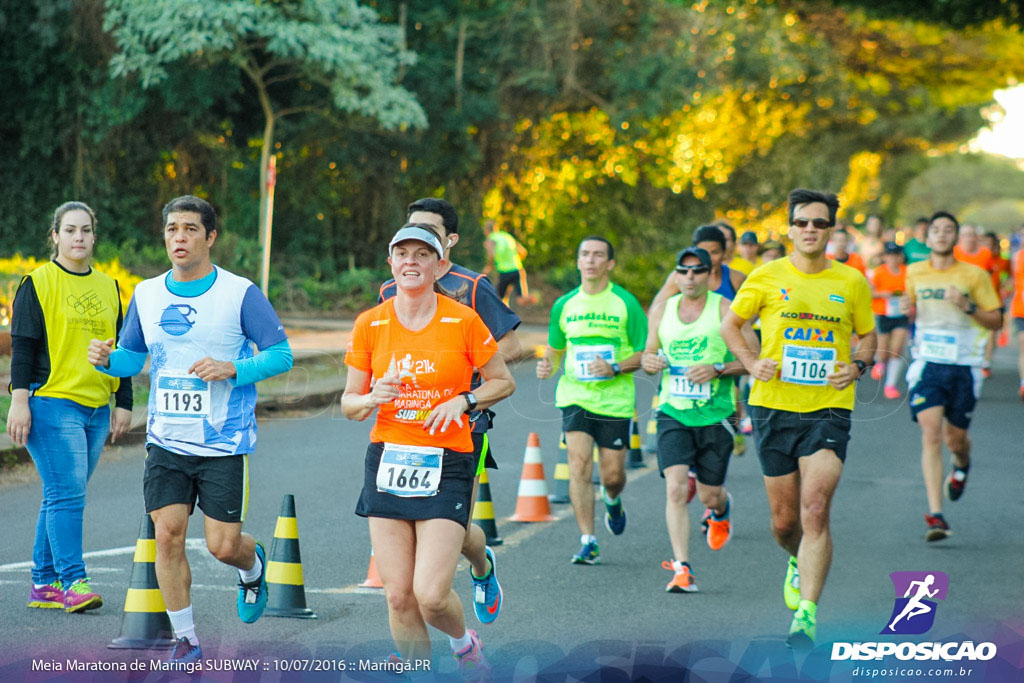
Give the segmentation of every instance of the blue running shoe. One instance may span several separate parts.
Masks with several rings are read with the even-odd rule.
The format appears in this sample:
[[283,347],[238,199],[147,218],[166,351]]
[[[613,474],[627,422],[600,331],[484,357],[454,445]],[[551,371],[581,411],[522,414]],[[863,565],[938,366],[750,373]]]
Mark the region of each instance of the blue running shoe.
[[600,563],[599,552],[599,548],[597,542],[589,542],[581,546],[580,550],[572,557],[571,562],[575,564],[595,565]]
[[182,665],[198,661],[202,659],[202,651],[198,645],[193,645],[186,636],[176,640],[173,648],[167,661],[173,668],[178,665]]
[[267,566],[264,546],[257,541],[255,552],[262,565],[261,574],[259,580],[251,584],[243,583],[240,579],[237,607],[239,617],[243,623],[255,623],[262,615],[267,603],[267,595],[268,589],[266,579]]
[[494,555],[491,547],[485,547],[486,555],[490,563],[490,570],[487,576],[479,579],[470,572],[474,589],[474,607],[476,615],[480,622],[484,624],[489,624],[495,621],[499,615],[502,604],[503,594],[501,587],[496,577],[496,568]]
[[613,504],[605,503],[606,507],[605,525],[608,530],[615,535],[622,535],[626,526],[626,515],[620,497],[617,502]]

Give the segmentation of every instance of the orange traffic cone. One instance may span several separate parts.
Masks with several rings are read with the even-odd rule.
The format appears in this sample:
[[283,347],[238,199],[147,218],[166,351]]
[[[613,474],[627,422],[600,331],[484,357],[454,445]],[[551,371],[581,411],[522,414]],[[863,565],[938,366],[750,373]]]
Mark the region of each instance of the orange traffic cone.
[[366,578],[359,586],[363,588],[384,588],[376,566],[375,559],[372,549]]
[[541,522],[552,521],[556,519],[551,513],[547,495],[547,491],[539,440],[537,433],[530,432],[524,455],[524,460],[515,513],[510,519],[519,522]]

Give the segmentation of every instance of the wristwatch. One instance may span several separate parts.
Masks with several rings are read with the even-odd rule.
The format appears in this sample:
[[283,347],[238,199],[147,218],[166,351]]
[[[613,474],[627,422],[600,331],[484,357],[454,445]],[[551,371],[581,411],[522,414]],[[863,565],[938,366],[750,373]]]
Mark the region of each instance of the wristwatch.
[[620,375],[623,372],[619,363],[613,363],[612,362],[611,367],[613,371],[613,375],[616,376]]
[[862,375],[867,371],[867,364],[863,361],[858,359],[853,361],[853,364],[857,366],[859,370],[858,381]]
[[478,400],[472,392],[468,391],[464,391],[459,394],[465,398],[467,405],[467,409],[463,412],[470,412],[476,409],[478,404]]
[[965,311],[966,315],[971,316],[977,311],[978,307],[976,303],[969,300],[967,309]]
[[714,370],[719,378],[725,370],[725,364],[720,362],[712,364]]

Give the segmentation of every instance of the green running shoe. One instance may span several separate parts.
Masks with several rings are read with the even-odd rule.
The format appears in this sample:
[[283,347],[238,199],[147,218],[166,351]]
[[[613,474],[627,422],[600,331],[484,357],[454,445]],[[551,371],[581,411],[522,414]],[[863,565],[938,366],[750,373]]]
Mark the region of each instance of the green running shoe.
[[816,618],[811,616],[805,610],[799,610],[793,617],[786,642],[791,649],[800,650],[808,650],[812,649],[816,638]]
[[799,576],[796,557],[791,556],[788,562],[783,591],[785,604],[791,610],[797,611],[800,600],[800,587]]

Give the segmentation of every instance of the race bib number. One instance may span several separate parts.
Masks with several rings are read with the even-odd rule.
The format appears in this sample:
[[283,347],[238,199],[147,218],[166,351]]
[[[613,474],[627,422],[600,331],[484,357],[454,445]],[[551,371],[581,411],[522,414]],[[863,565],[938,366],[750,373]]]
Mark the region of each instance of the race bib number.
[[183,372],[177,373],[161,373],[158,378],[156,390],[156,411],[158,415],[165,417],[191,418],[195,419],[208,418],[210,414],[210,389],[208,383],[193,375],[189,375]]
[[900,301],[901,297],[893,296],[885,299],[885,317],[892,318],[902,317],[904,315],[901,311],[900,306]]
[[682,366],[672,366],[669,368],[670,374],[670,393],[673,398],[695,400],[709,400],[711,396],[711,389],[710,382],[700,383],[696,384],[687,379],[686,374],[689,368]]
[[444,448],[417,446],[408,446],[385,443],[377,473],[376,481],[377,491],[403,497],[427,497],[436,495],[441,476]]
[[956,364],[958,357],[958,335],[952,331],[937,331],[927,332],[923,331],[921,335],[920,352],[920,358],[926,361],[947,364]]
[[589,364],[599,357],[609,364],[614,363],[614,347],[610,345],[601,345],[579,346],[574,348],[573,368],[576,379],[580,381],[597,381],[611,379],[610,377],[598,376],[589,371]]
[[834,371],[836,360],[836,349],[832,348],[811,347],[795,345],[785,345],[783,351],[783,360],[781,372],[781,381],[804,385],[823,386],[827,384],[827,376]]

